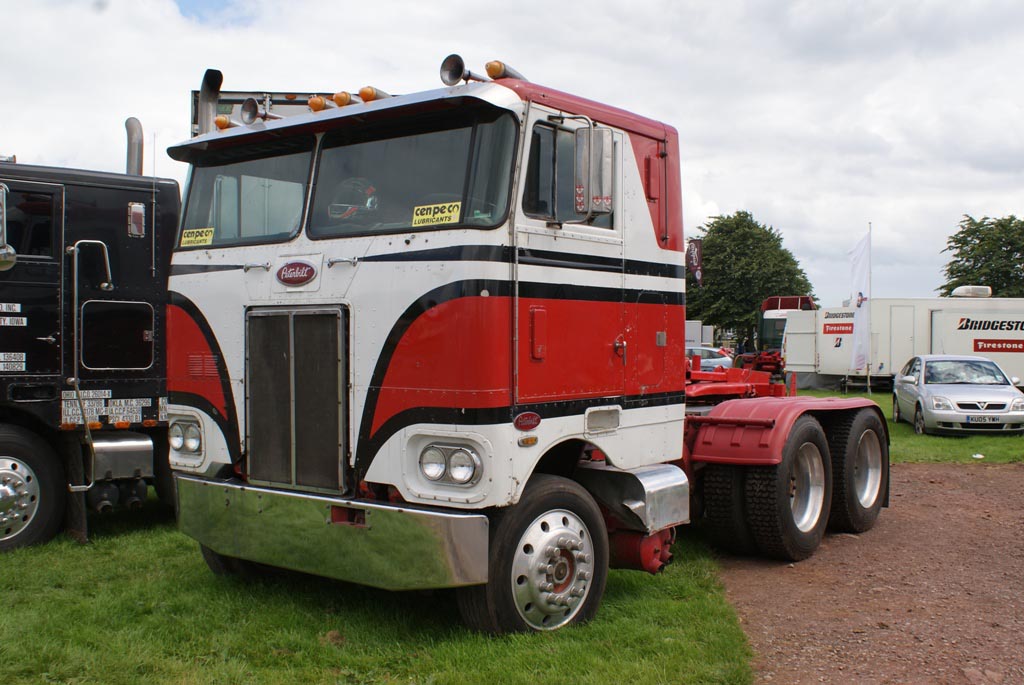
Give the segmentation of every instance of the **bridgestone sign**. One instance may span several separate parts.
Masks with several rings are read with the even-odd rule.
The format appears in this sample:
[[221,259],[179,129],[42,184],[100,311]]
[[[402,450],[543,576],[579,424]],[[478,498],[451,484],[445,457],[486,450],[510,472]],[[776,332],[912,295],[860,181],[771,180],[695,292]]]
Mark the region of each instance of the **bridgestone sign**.
[[1024,321],[1018,320],[980,320],[964,317],[959,320],[957,326],[957,330],[988,331],[1024,331]]

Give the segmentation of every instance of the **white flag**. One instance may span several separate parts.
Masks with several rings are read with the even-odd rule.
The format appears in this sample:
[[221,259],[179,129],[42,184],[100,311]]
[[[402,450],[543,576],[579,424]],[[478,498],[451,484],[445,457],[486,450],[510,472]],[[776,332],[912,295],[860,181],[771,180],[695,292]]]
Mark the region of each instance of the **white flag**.
[[851,370],[857,372],[868,369],[870,361],[870,284],[871,254],[870,237],[870,230],[867,235],[859,241],[849,253],[851,261],[851,303],[854,307],[854,328],[852,338]]

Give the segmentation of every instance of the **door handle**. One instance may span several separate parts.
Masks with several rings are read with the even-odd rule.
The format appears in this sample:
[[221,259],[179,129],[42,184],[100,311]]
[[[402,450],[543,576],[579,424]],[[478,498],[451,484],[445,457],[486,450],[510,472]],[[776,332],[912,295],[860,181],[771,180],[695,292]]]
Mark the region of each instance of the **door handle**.
[[622,358],[623,365],[625,366],[627,362],[627,341],[620,337],[613,342],[613,347],[616,354]]
[[37,337],[36,340],[48,343],[48,344],[52,345],[56,344],[57,340],[53,335],[43,337]]

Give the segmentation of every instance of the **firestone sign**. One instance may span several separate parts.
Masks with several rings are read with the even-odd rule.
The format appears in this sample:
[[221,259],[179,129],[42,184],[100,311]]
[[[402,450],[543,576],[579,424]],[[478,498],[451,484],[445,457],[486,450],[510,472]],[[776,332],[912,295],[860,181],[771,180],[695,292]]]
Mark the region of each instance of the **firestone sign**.
[[298,261],[293,261],[285,264],[278,269],[276,276],[278,281],[287,286],[301,286],[311,281],[316,275],[316,270],[314,266],[308,262]]
[[992,339],[974,339],[974,352],[999,353],[1024,353],[1024,340]]

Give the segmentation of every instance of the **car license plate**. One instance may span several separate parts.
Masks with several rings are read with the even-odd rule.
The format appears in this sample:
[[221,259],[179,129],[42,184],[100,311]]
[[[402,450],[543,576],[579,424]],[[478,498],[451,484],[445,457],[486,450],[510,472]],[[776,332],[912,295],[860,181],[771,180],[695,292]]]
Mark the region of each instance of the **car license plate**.
[[968,423],[995,423],[999,422],[999,417],[995,416],[978,416],[968,415],[966,418]]

